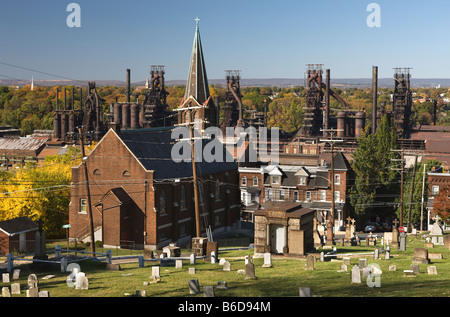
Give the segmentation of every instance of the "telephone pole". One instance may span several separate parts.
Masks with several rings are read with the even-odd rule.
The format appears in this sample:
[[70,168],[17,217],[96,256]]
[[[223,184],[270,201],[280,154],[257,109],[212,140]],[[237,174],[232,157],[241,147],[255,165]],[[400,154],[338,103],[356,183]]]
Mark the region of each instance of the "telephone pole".
[[[79,133],[80,137],[81,150],[82,154],[82,161],[84,172],[86,188],[86,192],[87,198],[86,207],[88,215],[89,221],[89,227],[91,243],[91,252],[95,253],[95,241],[94,232],[93,217],[91,207],[91,198],[89,184],[87,165],[86,163],[87,157],[85,156],[84,139],[84,135],[82,132],[82,128],[78,128]],[[94,258],[96,254],[91,254]]]
[[422,185],[422,189],[421,206],[421,213],[420,228],[420,232],[422,232],[423,228],[423,220],[424,202],[424,195],[425,183],[426,165],[428,164],[424,164],[423,174]]
[[331,151],[331,207],[331,211],[328,217],[327,232],[327,243],[329,240],[331,244],[334,244],[334,238],[335,216],[335,192],[334,169],[334,158],[335,156],[334,143],[343,142],[342,140],[338,140],[333,138],[334,133],[342,130],[335,129],[321,129],[321,131],[329,133],[331,139],[324,139],[319,141],[326,142],[330,144],[331,148],[330,153]]
[[400,207],[400,226],[403,226],[403,211],[404,205],[403,201],[404,191],[404,152],[402,149],[398,150],[391,149],[391,152],[400,152],[401,154],[401,159],[391,159],[391,161],[400,161],[401,163],[401,167],[399,168],[391,168],[391,170],[393,170],[400,171],[401,179]]
[[410,202],[408,214],[407,232],[410,233],[411,233],[411,215],[413,200],[415,177],[415,175],[417,163],[418,158],[416,154],[415,157],[415,161],[413,169],[412,181],[410,195]]

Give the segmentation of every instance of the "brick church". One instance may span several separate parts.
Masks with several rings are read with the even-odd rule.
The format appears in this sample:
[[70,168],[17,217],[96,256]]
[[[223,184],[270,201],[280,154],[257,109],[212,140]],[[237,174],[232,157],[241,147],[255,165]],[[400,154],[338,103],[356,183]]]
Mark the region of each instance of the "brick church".
[[[181,244],[190,241],[196,234],[196,221],[194,204],[193,171],[191,162],[173,162],[171,155],[172,147],[176,141],[170,136],[174,127],[166,127],[118,131],[110,129],[85,159],[87,170],[92,215],[94,224],[95,240],[103,241],[104,246],[144,249],[159,249],[173,242]],[[224,158],[223,162],[197,162],[199,208],[201,231],[204,236],[207,230],[213,233],[231,230],[238,222],[241,208],[240,199],[238,165],[234,162],[229,162]],[[202,131],[206,126],[215,124],[216,112],[215,106],[210,97],[199,32],[197,24],[185,98],[179,109],[195,108],[194,112],[190,111],[190,119],[182,109],[178,114],[180,126],[185,122],[202,122]],[[70,238],[90,241],[88,199],[84,164],[72,168],[72,182],[69,218],[71,226]],[[204,149],[210,140],[197,140]]]

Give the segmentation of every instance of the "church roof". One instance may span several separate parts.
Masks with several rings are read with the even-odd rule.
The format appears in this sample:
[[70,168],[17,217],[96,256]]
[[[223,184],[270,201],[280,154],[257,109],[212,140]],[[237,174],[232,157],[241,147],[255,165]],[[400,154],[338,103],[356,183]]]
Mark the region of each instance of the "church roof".
[[200,105],[204,104],[210,97],[209,88],[205,64],[199,30],[198,24],[199,18],[196,19],[197,22],[195,34],[189,69],[189,71],[184,99],[186,101],[192,96]]

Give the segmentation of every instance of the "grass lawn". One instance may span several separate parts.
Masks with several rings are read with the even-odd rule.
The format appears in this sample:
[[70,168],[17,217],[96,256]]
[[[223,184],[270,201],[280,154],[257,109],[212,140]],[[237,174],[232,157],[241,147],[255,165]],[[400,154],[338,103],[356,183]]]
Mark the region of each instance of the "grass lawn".
[[[106,264],[90,260],[79,263],[82,272],[86,272],[89,282],[89,290],[77,290],[73,287],[69,287],[65,282],[70,272],[60,273],[59,265],[55,265],[45,272],[32,272],[29,265],[20,265],[21,272],[19,280],[11,280],[21,284],[22,293],[12,297],[24,297],[29,273],[35,273],[39,280],[39,289],[49,291],[51,297],[115,297],[134,296],[137,290],[146,290],[149,297],[184,297],[188,298],[203,297],[203,294],[189,295],[188,280],[197,278],[201,287],[209,285],[217,286],[218,281],[226,281],[229,289],[215,289],[215,297],[299,297],[299,287],[311,287],[312,296],[329,297],[450,297],[450,251],[448,247],[438,246],[428,249],[430,253],[441,253],[444,259],[430,260],[430,264],[420,264],[420,273],[414,277],[403,277],[403,270],[410,269],[415,248],[424,246],[424,242],[413,236],[407,236],[407,251],[401,253],[395,248],[391,248],[391,259],[384,260],[384,254],[380,254],[380,259],[374,261],[373,256],[357,256],[351,258],[351,266],[359,264],[359,258],[367,257],[368,264],[377,263],[382,271],[380,287],[369,287],[363,278],[361,284],[351,284],[351,267],[348,267],[348,272],[339,272],[342,260],[315,262],[313,271],[305,271],[305,259],[286,257],[272,257],[272,268],[262,268],[263,258],[253,259],[257,279],[245,279],[245,275],[238,275],[236,270],[245,269],[244,256],[253,254],[253,250],[219,251],[219,258],[226,258],[231,263],[231,271],[223,271],[222,266],[198,259],[195,266],[190,265],[188,260],[183,261],[183,268],[161,267],[161,282],[145,285],[144,282],[151,282],[152,267],[160,262],[145,262],[145,268],[139,268],[138,263],[121,264],[121,271],[105,270]],[[344,247],[336,246],[338,254],[373,252],[374,246]],[[438,275],[428,275],[427,267],[432,265],[436,266]],[[196,275],[188,274],[188,267],[195,267]],[[41,279],[49,273],[56,276],[46,280]],[[396,265],[397,271],[389,271],[389,265]],[[0,282],[1,288],[12,284]],[[315,253],[321,253],[319,248]]]

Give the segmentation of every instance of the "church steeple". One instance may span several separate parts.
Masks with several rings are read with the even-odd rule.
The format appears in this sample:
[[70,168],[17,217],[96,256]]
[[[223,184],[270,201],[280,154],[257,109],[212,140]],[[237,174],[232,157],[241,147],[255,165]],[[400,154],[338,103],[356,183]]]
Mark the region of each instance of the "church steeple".
[[217,110],[215,104],[210,95],[202,47],[200,37],[199,27],[198,25],[199,19],[196,17],[196,28],[193,47],[191,57],[185,95],[178,109],[178,124],[183,125],[187,123],[195,122],[200,125],[200,129],[203,130],[208,127],[217,125]]
[[192,96],[200,105],[204,104],[210,96],[207,76],[200,36],[199,25],[199,18],[196,18],[196,28],[192,52],[191,57],[186,89],[185,96],[185,100]]

